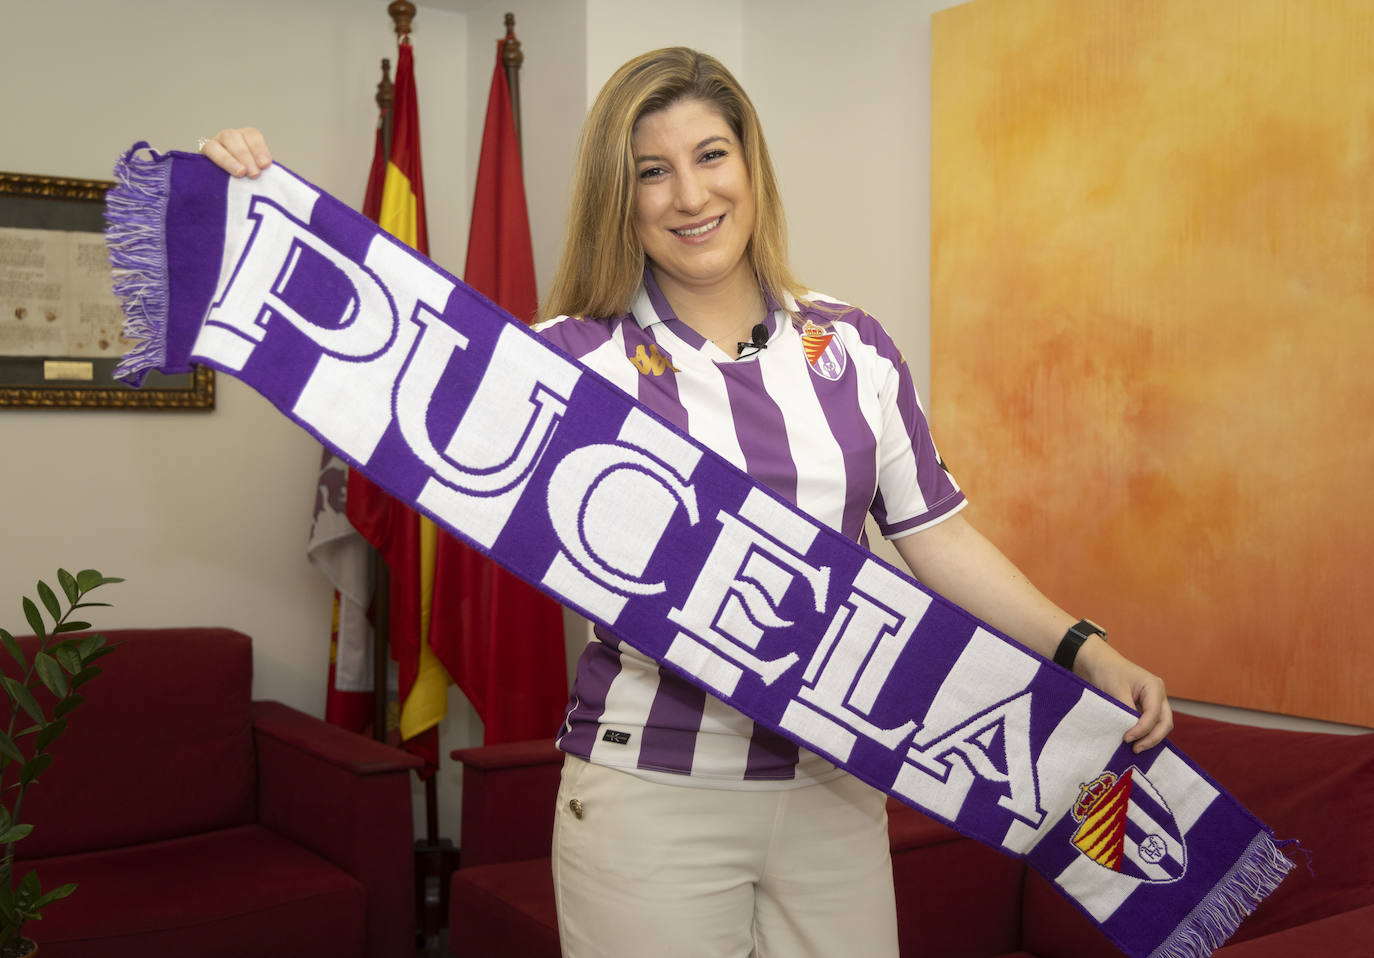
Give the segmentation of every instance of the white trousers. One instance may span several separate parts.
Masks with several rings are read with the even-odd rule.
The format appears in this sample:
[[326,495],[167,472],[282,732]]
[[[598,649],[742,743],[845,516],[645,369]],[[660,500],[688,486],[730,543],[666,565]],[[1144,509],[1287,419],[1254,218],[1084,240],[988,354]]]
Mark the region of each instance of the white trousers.
[[570,756],[565,760],[553,836],[553,868],[563,954],[569,958],[832,958],[839,956],[894,958],[898,955],[895,906],[884,795],[847,774],[820,785],[773,791],[736,791],[657,784]]

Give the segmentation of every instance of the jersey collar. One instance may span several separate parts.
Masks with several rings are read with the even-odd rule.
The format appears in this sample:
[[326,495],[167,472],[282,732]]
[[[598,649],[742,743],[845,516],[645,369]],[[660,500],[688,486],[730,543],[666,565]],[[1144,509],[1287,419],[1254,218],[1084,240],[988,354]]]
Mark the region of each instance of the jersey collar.
[[[678,318],[654,278],[646,262],[641,285],[632,302],[631,312],[637,324],[657,340],[665,332],[698,353],[707,351],[718,356],[721,352],[687,324]],[[764,296],[769,313],[763,322],[768,326],[770,339],[777,334],[782,327],[784,318],[775,299],[765,291]],[[651,329],[661,325],[661,330]]]

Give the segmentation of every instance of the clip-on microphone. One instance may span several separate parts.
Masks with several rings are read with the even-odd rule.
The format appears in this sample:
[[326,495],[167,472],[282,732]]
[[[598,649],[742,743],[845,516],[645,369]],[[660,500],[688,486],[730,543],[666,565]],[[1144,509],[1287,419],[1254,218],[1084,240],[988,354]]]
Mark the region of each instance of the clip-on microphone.
[[768,347],[769,331],[766,325],[760,323],[751,328],[751,342],[737,342],[737,353],[739,358],[744,357],[744,349],[753,348],[755,353]]

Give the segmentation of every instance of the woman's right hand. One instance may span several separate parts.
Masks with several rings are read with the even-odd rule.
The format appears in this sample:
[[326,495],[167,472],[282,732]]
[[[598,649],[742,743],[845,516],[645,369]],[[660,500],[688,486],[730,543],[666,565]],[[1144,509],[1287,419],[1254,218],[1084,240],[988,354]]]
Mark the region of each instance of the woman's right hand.
[[249,127],[237,129],[225,129],[201,143],[200,152],[222,169],[236,177],[244,176],[255,177],[272,162],[271,154],[261,133],[256,128]]

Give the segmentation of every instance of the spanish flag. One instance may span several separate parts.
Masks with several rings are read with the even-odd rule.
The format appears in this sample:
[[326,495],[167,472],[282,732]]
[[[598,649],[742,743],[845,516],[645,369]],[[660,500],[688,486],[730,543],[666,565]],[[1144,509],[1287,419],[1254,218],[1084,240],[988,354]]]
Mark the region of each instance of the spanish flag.
[[[432,651],[432,633],[444,631],[445,624],[432,618],[438,533],[435,525],[377,488],[356,470],[350,470],[346,507],[349,520],[388,563],[391,578],[389,619],[391,655],[397,661],[400,699],[400,735],[403,747],[425,760],[421,778],[430,778],[438,766],[437,726],[446,713],[449,675]],[[417,101],[411,44],[405,38],[399,49],[393,112],[393,138],[382,187],[377,222],[383,228],[424,255],[429,255],[424,203]]]

